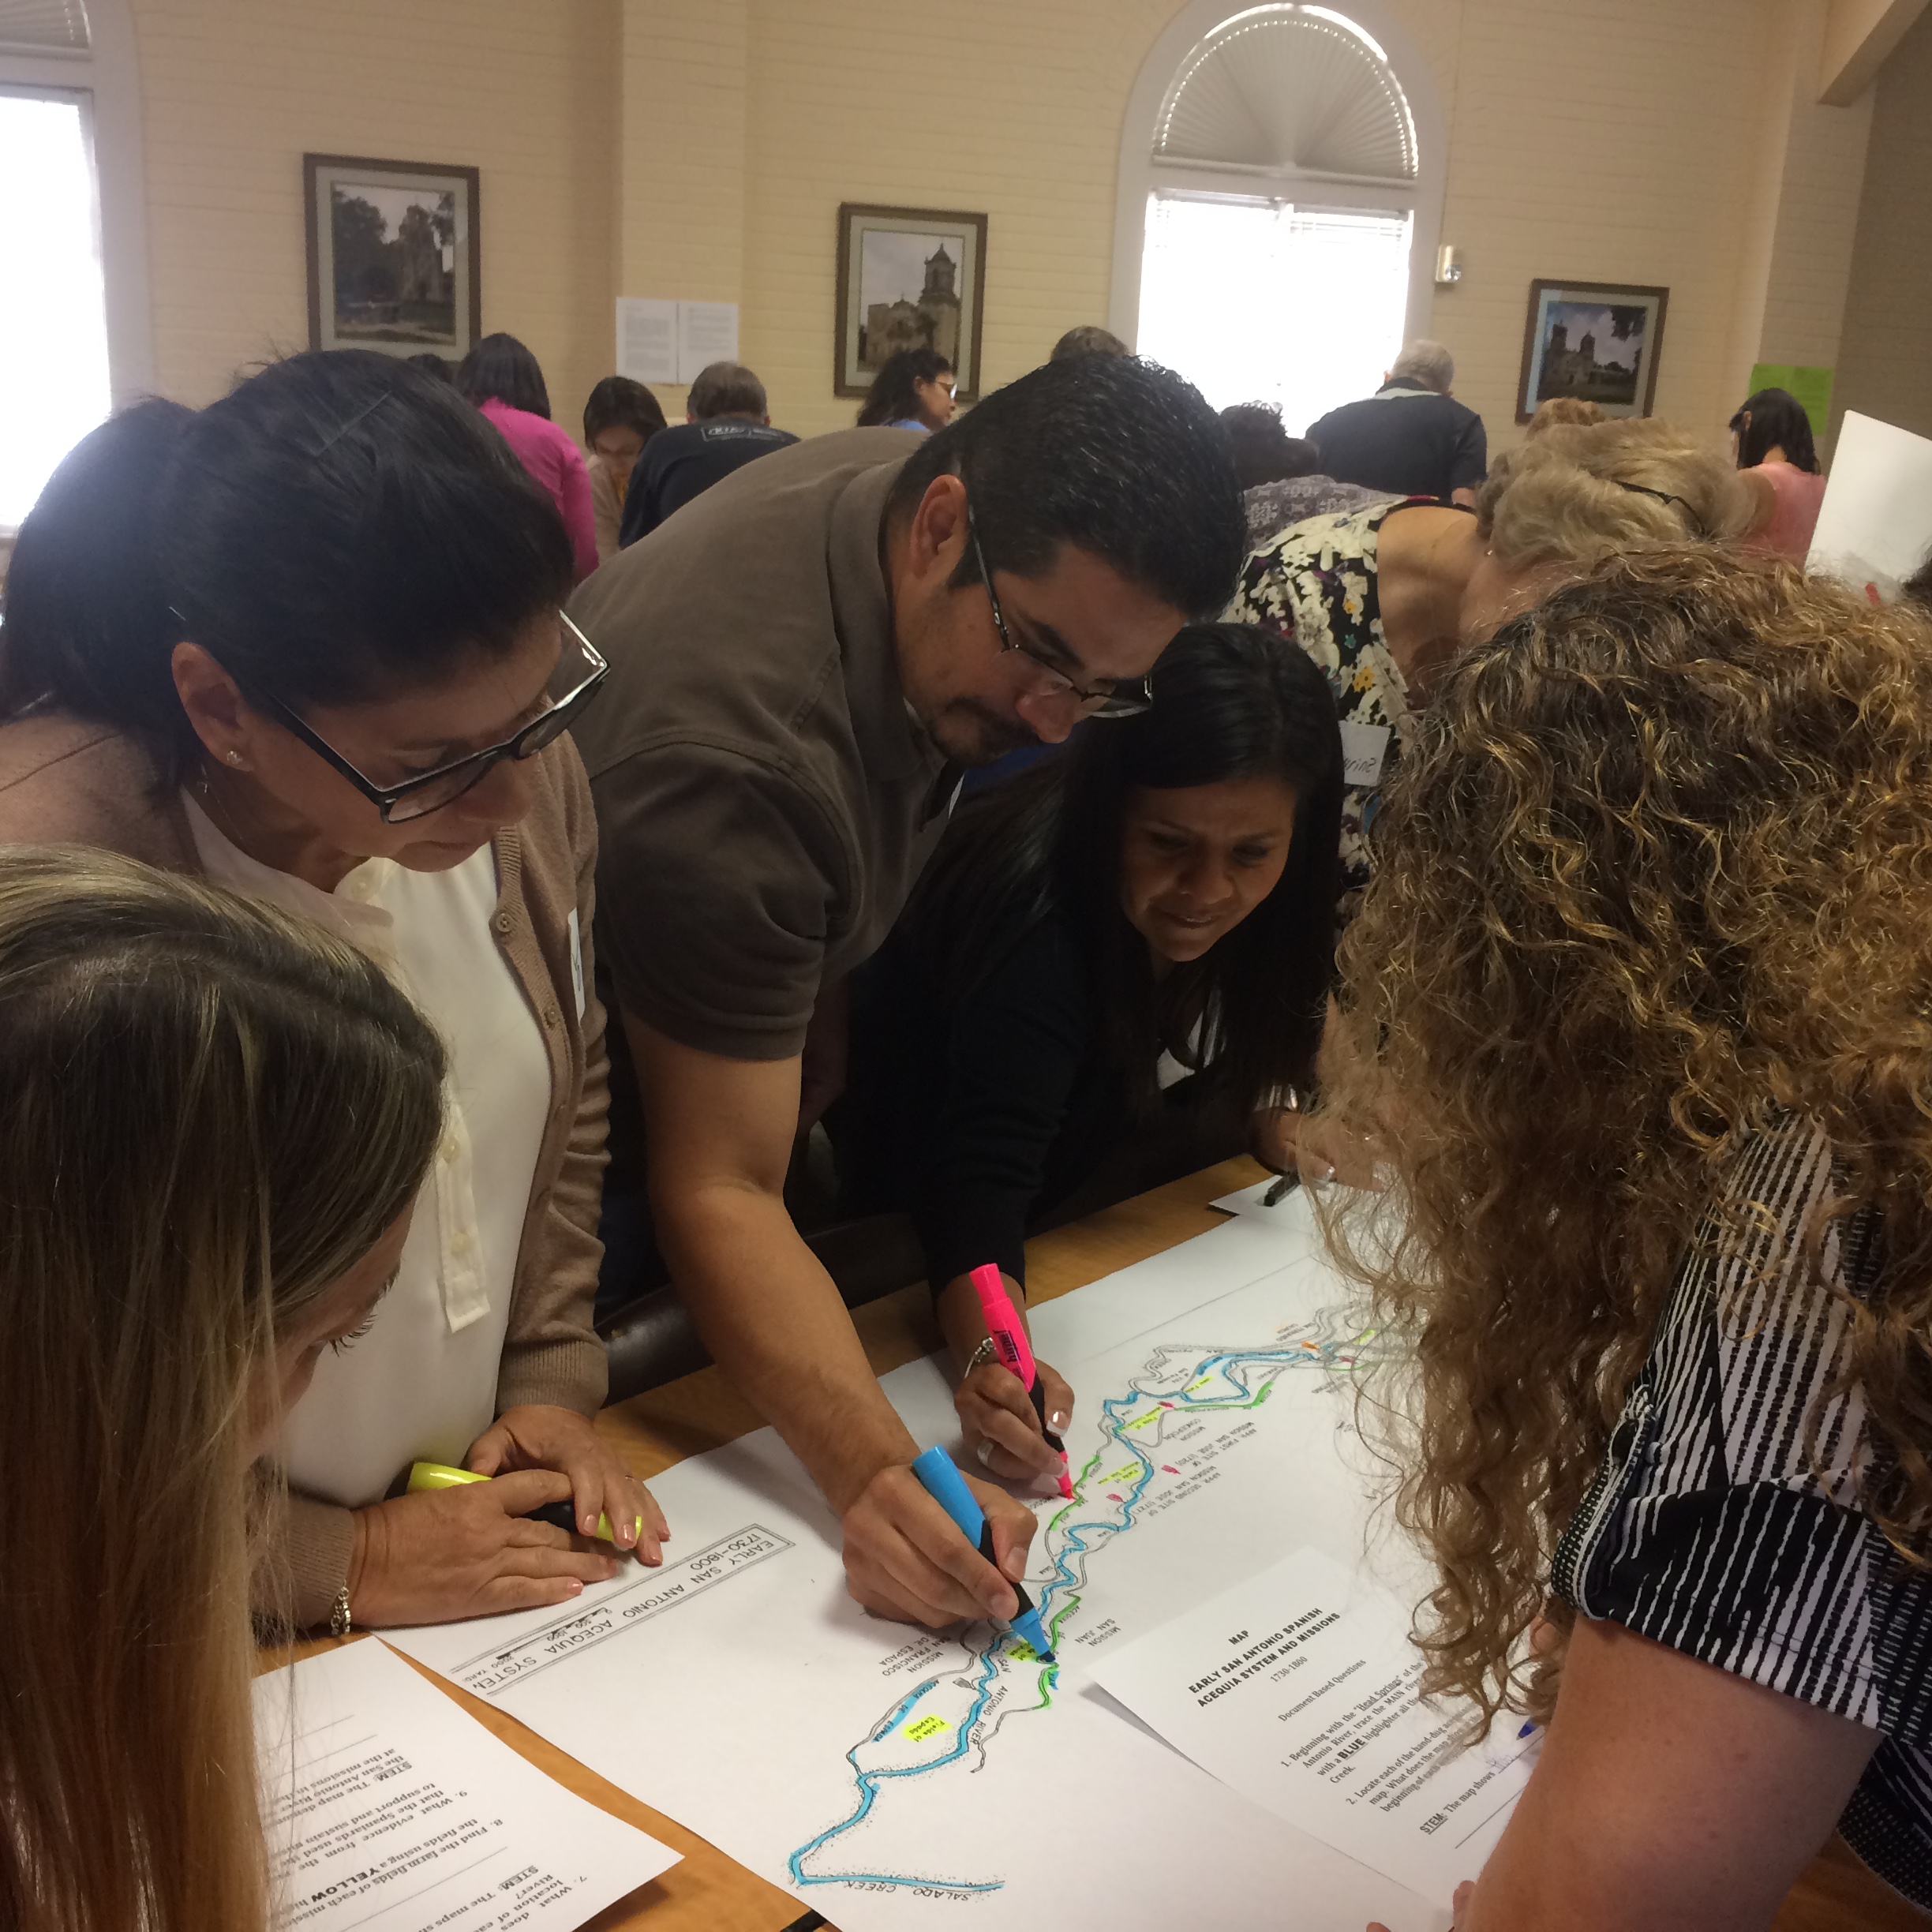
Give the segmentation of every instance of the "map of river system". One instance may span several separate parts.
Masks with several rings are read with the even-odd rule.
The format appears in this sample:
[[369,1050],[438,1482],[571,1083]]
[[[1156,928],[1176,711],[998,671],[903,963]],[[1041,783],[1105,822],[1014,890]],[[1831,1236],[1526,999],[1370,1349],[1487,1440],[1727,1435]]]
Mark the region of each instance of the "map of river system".
[[[1261,1810],[1161,1742],[1091,1681],[1100,1657],[1309,1544],[1365,1577],[1370,1465],[1350,1429],[1354,1383],[1377,1346],[1306,1236],[1243,1220],[1034,1311],[1035,1347],[1073,1386],[1073,1500],[1041,1503],[1027,1583],[1052,1637],[1057,1661],[1046,1665],[1017,1638],[983,1623],[942,1634],[870,1618],[846,1594],[836,1520],[769,1430],[677,1466],[651,1485],[673,1529],[661,1570],[631,1564],[570,1608],[389,1635],[397,1646],[508,1711],[581,1762],[713,1843],[848,1932],[970,1923],[987,1932],[1055,1931],[1130,1915],[1236,1931],[1388,1924],[1396,1932],[1447,1932],[1448,1912]],[[885,1382],[916,1439],[960,1449],[949,1383],[934,1363],[915,1362]]]

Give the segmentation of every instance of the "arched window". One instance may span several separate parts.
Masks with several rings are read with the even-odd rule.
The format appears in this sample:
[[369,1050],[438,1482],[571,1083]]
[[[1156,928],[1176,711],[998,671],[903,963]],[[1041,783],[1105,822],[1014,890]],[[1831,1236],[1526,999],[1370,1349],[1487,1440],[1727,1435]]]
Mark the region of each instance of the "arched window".
[[16,265],[13,298],[0,304],[0,539],[12,534],[61,455],[107,414],[112,401],[128,399],[152,386],[137,90],[125,0],[0,0],[0,260]]
[[1185,12],[1148,58],[1124,133],[1112,324],[1145,354],[1189,375],[1217,406],[1253,399],[1279,403],[1292,434],[1335,404],[1372,392],[1406,336],[1425,329],[1442,179],[1433,99],[1420,73],[1400,75],[1387,44],[1361,16],[1373,10],[1280,2],[1232,13],[1209,0]]

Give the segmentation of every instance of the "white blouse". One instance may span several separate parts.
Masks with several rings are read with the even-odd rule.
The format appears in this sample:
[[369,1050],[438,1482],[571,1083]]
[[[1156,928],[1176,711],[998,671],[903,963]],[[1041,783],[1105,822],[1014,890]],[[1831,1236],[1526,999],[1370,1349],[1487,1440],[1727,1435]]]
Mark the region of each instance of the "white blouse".
[[198,854],[211,882],[321,926],[364,951],[417,1005],[441,1036],[449,1058],[443,1140],[417,1200],[398,1275],[365,1336],[320,1360],[311,1387],[287,1417],[280,1449],[293,1489],[350,1508],[378,1501],[416,1459],[459,1464],[495,1418],[496,1384],[522,1238],[550,1095],[549,1068],[541,1032],[490,930],[500,893],[493,851],[487,845],[459,867],[438,874],[413,871],[384,858],[365,860],[329,894],[241,852],[185,792],[183,796]]

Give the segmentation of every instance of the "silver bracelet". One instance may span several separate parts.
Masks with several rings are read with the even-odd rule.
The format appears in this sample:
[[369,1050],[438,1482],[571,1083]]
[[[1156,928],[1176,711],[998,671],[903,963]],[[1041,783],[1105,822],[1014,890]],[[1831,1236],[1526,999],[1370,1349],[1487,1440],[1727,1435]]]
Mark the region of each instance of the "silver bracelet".
[[345,1582],[336,1593],[331,1605],[330,1617],[330,1631],[332,1637],[340,1639],[351,1634],[352,1624],[348,1587]]

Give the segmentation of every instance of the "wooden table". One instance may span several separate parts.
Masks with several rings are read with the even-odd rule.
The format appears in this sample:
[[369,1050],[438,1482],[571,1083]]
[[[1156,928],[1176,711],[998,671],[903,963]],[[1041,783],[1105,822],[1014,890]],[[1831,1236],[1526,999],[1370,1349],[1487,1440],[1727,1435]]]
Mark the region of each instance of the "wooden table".
[[[569,1789],[682,1853],[682,1863],[589,1922],[592,1932],[781,1932],[801,1914],[799,1903],[672,1820],[603,1780],[505,1713],[424,1670],[422,1674],[522,1755]],[[1267,1177],[1246,1158],[1226,1162],[1028,1243],[1028,1299],[1035,1303],[1065,1293],[1220,1225],[1226,1217],[1208,1204],[1217,1196]],[[638,1475],[647,1480],[687,1456],[712,1449],[761,1425],[760,1419],[712,1368],[602,1412],[597,1426]],[[1773,1932],[1925,1932],[1929,1922],[1879,1884],[1836,1838],[1789,1895]],[[854,1321],[874,1368],[882,1375],[942,1345],[923,1284],[855,1311]],[[324,1646],[312,1642],[289,1653],[299,1657]]]

